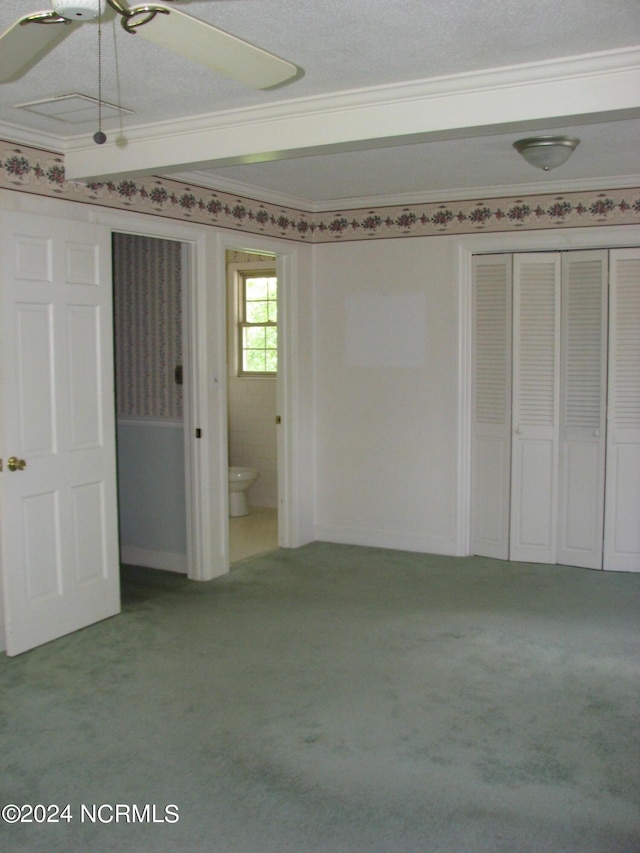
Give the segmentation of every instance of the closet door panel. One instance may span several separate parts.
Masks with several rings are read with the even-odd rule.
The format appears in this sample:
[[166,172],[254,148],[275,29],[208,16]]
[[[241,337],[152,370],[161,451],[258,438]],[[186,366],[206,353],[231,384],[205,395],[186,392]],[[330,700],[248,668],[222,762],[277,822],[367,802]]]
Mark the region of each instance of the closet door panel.
[[610,282],[609,364],[609,389],[607,443],[607,483],[605,507],[604,569],[624,571],[640,571],[640,249],[611,251]]
[[530,427],[514,441],[514,461],[513,476],[514,486],[512,515],[516,529],[516,541],[512,545],[512,559],[529,560],[540,562],[553,562],[553,535],[554,525],[552,497],[554,492],[554,465],[555,451],[552,443],[545,435],[540,439],[535,438],[535,433],[542,430]]
[[510,560],[551,563],[555,562],[557,502],[556,476],[558,455],[559,393],[560,289],[560,254],[523,254],[514,256],[513,281],[513,413],[510,548]]
[[474,370],[473,393],[472,494],[472,553],[506,560],[509,555],[510,433],[511,429],[511,272],[512,264],[510,256],[484,256],[474,258],[473,296],[474,322],[473,356]]
[[604,251],[571,252],[562,258],[562,299],[559,476],[558,536],[557,562],[595,569],[602,568],[605,453],[607,311],[608,303],[608,253]]

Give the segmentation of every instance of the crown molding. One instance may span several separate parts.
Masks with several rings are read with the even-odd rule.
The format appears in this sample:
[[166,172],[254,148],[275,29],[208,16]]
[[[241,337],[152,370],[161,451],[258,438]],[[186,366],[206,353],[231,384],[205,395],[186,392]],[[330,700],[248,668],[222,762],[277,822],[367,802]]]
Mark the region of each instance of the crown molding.
[[64,142],[59,136],[52,134],[34,130],[19,125],[0,122],[0,139],[20,145],[24,145],[45,150],[54,153],[62,155],[64,152]]
[[389,195],[331,199],[324,200],[320,203],[310,203],[306,210],[316,213],[346,209],[398,206],[411,206],[441,202],[468,201],[487,198],[493,199],[543,195],[556,193],[560,195],[577,192],[591,191],[596,192],[615,189],[636,188],[640,185],[640,174],[625,176],[619,176],[608,178],[546,181],[537,183],[533,183],[460,188]]
[[457,188],[434,191],[419,191],[410,193],[325,199],[319,202],[304,198],[292,196],[241,182],[210,175],[205,172],[194,171],[164,177],[191,185],[238,196],[311,213],[318,213],[384,207],[411,206],[441,202],[446,203],[487,198],[495,199],[556,193],[560,195],[576,192],[591,191],[595,192],[618,189],[633,188],[640,186],[640,174],[616,176],[609,178],[544,181],[519,184]]
[[251,199],[298,210],[311,211],[315,209],[314,202],[306,198],[288,195],[288,194],[215,175],[213,176],[204,171],[194,171],[163,175],[163,177],[176,181],[238,196],[245,199]]

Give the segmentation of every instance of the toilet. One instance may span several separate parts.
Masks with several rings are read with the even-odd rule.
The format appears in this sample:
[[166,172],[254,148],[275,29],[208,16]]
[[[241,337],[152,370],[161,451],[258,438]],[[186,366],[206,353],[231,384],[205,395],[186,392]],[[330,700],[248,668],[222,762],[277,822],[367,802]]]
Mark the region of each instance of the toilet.
[[247,500],[246,491],[254,484],[258,477],[259,473],[257,469],[245,467],[233,466],[228,467],[229,491],[229,515],[232,517],[244,516],[249,514],[249,509]]

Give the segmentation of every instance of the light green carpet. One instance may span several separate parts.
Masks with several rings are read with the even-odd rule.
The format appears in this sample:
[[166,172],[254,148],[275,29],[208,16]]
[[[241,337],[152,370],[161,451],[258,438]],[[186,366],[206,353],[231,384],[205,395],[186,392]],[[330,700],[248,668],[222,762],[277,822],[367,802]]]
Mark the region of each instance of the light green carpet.
[[[0,658],[1,803],[71,804],[72,823],[0,826],[0,850],[33,853],[67,851],[213,851],[217,853],[404,853],[408,851],[431,853],[638,853],[640,849],[640,576],[602,573],[563,567],[502,563],[481,558],[457,559],[316,543],[297,550],[276,552],[237,564],[229,576],[201,585],[178,576],[141,569],[124,569],[122,615],[14,659]],[[156,823],[80,822],[80,804],[107,804],[100,814],[108,821],[115,805],[156,804]],[[161,823],[167,804],[178,806],[179,822]]]

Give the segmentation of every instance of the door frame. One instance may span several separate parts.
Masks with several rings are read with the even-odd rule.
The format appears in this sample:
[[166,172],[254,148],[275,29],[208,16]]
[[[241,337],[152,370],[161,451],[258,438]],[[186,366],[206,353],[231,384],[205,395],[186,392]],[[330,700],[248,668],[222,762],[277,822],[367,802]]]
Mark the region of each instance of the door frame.
[[455,542],[456,556],[471,556],[472,529],[471,524],[472,502],[471,498],[472,398],[472,366],[473,292],[472,257],[479,254],[501,254],[523,252],[565,251],[591,249],[613,249],[640,246],[640,226],[628,225],[560,229],[553,231],[523,231],[513,234],[503,232],[462,237],[455,240],[455,259],[458,305],[458,378],[457,487],[457,504]]
[[[183,354],[184,375],[183,394],[183,437],[184,441],[187,577],[193,580],[207,580],[224,573],[224,549],[211,492],[216,482],[213,447],[215,451],[215,429],[209,422],[208,409],[203,400],[208,376],[206,306],[207,279],[205,272],[209,263],[206,237],[201,227],[185,226],[172,220],[161,220],[156,217],[122,212],[100,211],[96,220],[110,228],[111,233],[129,234],[155,239],[165,239],[180,243],[182,260]],[[208,441],[196,438],[196,429],[202,435],[208,437]]]
[[[296,547],[303,543],[299,536],[300,518],[297,509],[299,502],[294,498],[298,492],[296,480],[295,451],[296,418],[294,408],[297,328],[296,324],[297,308],[294,281],[297,262],[297,246],[277,239],[248,234],[227,233],[219,234],[220,250],[218,254],[218,275],[224,283],[224,320],[225,326],[224,419],[225,439],[228,425],[228,414],[226,409],[228,372],[226,362],[228,342],[228,293],[226,251],[233,251],[274,254],[278,289],[278,369],[276,377],[276,410],[280,419],[276,433],[278,546],[283,547]],[[228,559],[228,499],[225,503]],[[225,483],[228,477],[228,456],[225,460]]]

